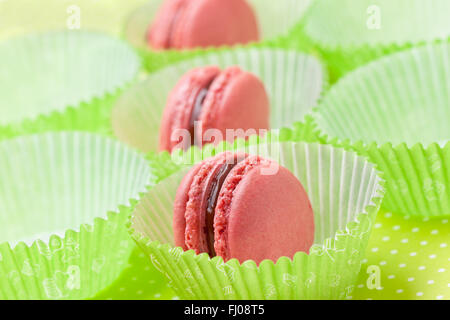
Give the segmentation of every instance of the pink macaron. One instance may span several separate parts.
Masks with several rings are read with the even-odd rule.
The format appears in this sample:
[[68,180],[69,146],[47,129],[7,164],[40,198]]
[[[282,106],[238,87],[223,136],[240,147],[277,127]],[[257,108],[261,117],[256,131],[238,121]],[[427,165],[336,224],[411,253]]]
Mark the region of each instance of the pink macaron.
[[182,181],[177,191],[174,207],[173,226],[175,245],[187,250],[194,250],[197,254],[207,252],[211,257],[220,256],[226,261],[235,258],[242,263],[247,260],[253,260],[258,264],[265,259],[275,261],[282,256],[293,257],[295,253],[300,251],[308,253],[314,239],[314,214],[308,196],[299,180],[288,170],[275,162],[258,156],[250,156],[240,153],[225,152],[206,160],[192,168]]
[[147,33],[147,41],[150,46],[155,49],[165,49],[172,48],[177,49],[216,46],[242,44],[259,40],[258,24],[253,10],[245,0],[166,0],[158,11],[154,20]]
[[269,118],[270,114],[269,99],[263,83],[254,75],[237,67],[230,67],[222,71],[218,67],[208,66],[194,69],[185,74],[179,81],[169,95],[161,122],[159,139],[160,145],[160,150],[166,150],[170,152],[176,148],[186,149],[192,145],[202,146],[208,143],[217,143],[223,140],[232,141],[237,138],[246,138],[253,134],[264,134],[269,128]]

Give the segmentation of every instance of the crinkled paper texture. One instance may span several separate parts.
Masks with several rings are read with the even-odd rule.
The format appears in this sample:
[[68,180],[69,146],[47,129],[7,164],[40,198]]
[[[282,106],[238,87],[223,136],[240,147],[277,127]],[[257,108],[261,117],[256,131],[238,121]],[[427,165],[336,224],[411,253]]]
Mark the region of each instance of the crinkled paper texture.
[[129,199],[138,198],[140,192],[144,192],[152,178],[152,172],[144,158],[116,141],[98,135],[76,132],[63,132],[26,136],[0,142],[0,299],[82,299],[91,297],[114,281],[125,267],[134,246],[125,227],[129,215],[118,213],[121,206],[131,204]]
[[450,101],[448,95],[450,84],[450,43],[438,43],[400,52],[371,63],[349,74],[332,87],[315,110],[314,115],[318,128],[325,134],[321,139],[333,144],[351,148],[369,157],[385,175],[387,186],[387,193],[383,205],[387,210],[408,215],[435,217],[450,215],[450,142],[450,128],[447,123],[450,118]]

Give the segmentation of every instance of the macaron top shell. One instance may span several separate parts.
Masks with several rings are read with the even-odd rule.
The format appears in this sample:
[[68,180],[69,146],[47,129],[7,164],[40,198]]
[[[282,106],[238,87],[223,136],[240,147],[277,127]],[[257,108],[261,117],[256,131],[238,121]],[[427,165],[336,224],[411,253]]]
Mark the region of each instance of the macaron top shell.
[[292,257],[298,251],[308,252],[314,241],[314,214],[308,196],[300,182],[291,172],[282,166],[278,166],[278,171],[274,174],[265,174],[264,171],[277,165],[269,160],[254,156],[250,156],[246,160],[235,166],[228,176],[221,190],[216,209],[214,228],[215,232],[215,248],[216,254],[222,256],[226,261],[234,257],[241,262],[251,259],[258,263],[265,259],[270,259],[275,261],[282,256]]
[[205,143],[209,143],[214,139],[209,139],[207,132],[208,129],[216,129],[221,132],[225,141],[226,137],[226,129],[241,129],[241,132],[235,131],[236,136],[232,136],[227,139],[230,143],[236,138],[245,138],[245,131],[252,129],[256,130],[254,134],[259,134],[261,129],[269,129],[270,110],[269,106],[270,102],[263,83],[255,76],[252,73],[246,72],[237,67],[230,67],[217,76],[210,88],[204,102],[199,120],[201,121],[202,129],[200,133],[204,136]]
[[231,45],[239,43],[243,44],[253,41],[257,41],[259,37],[258,25],[252,9],[245,0],[167,0],[158,12],[154,21],[148,34],[148,41],[151,46],[156,49],[162,49],[173,48],[177,49],[214,46]]

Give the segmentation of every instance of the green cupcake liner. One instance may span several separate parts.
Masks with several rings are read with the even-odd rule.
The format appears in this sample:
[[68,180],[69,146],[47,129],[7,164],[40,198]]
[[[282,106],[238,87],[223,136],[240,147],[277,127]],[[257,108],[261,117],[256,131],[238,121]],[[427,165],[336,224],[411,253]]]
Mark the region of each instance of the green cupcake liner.
[[57,30],[64,30],[76,27],[76,19],[80,17],[80,29],[94,31],[103,32],[114,35],[120,35],[123,24],[131,12],[149,0],[106,1],[78,0],[67,1],[51,0],[42,0],[38,1],[30,0],[8,0],[0,2],[0,11],[2,14],[0,21],[0,40],[2,40],[26,34],[38,32],[45,32]]
[[344,78],[329,91],[315,111],[314,117],[320,130],[327,135],[321,139],[337,145],[344,145],[368,156],[386,174],[387,192],[383,205],[385,209],[393,212],[416,216],[436,217],[450,214],[450,130],[448,124],[450,117],[450,102],[449,98],[450,86],[450,43],[439,43],[411,49],[383,58],[357,70]]
[[109,113],[114,102],[128,83],[135,79],[140,67],[139,59],[130,47],[121,41],[100,34],[74,31],[65,31],[15,38],[0,44],[0,58],[2,62],[2,71],[0,75],[0,97],[0,140],[20,134],[56,130],[88,130],[98,132],[111,132]]
[[346,0],[316,0],[305,16],[302,34],[320,51],[323,57],[329,64],[333,82],[341,76],[357,67],[382,56],[405,49],[431,42],[450,39],[450,21],[447,16],[450,9],[450,2],[446,0],[427,1],[417,0],[362,0],[358,1]]
[[151,178],[151,172],[145,159],[117,142],[101,136],[78,132],[61,132],[26,136],[0,142],[0,299],[81,299],[93,296],[112,282],[127,265],[127,261],[134,246],[125,227],[128,215],[116,213],[121,206],[130,204],[129,199],[137,198],[139,193],[144,191]]
[[[248,146],[245,151],[251,154],[258,154],[275,159],[300,179],[309,195],[315,214],[316,233],[315,242],[308,255],[302,252],[297,253],[293,258],[282,257],[275,263],[269,260],[262,261],[258,267],[252,260],[240,264],[235,258],[225,263],[220,257],[209,258],[207,254],[196,255],[192,250],[183,252],[181,248],[173,248],[172,219],[172,207],[176,191],[182,178],[187,171],[185,158],[181,159],[174,156],[173,161],[178,164],[179,171],[167,169],[167,178],[163,180],[147,193],[133,209],[130,224],[130,232],[138,244],[149,257],[156,268],[166,275],[178,296],[190,299],[343,299],[351,292],[359,271],[373,223],[376,217],[383,194],[382,182],[374,166],[354,153],[327,145],[299,142],[285,142],[253,145]],[[197,154],[204,152],[197,149]]]
[[160,125],[163,112],[169,94],[184,73],[196,67],[210,65],[217,65],[222,68],[236,65],[258,76],[264,84],[270,99],[271,109],[270,125],[272,129],[278,129],[289,126],[298,121],[304,121],[305,117],[316,104],[327,86],[327,77],[324,66],[314,57],[298,51],[292,50],[261,48],[243,48],[204,55],[172,65],[153,73],[146,79],[128,89],[118,100],[113,109],[112,120],[114,133],[121,140],[140,150],[147,152],[158,150]]
[[[313,0],[280,0],[276,1],[268,0],[247,0],[253,8],[258,20],[262,40],[258,43],[250,44],[245,46],[269,46],[288,47],[291,43],[289,36],[292,31],[296,28],[310,4]],[[144,67],[149,71],[153,71],[172,63],[185,59],[204,54],[228,49],[229,47],[200,48],[185,50],[170,50],[160,51],[152,50],[145,41],[147,31],[155,15],[163,0],[159,0],[150,2],[145,6],[136,10],[130,17],[124,29],[124,36],[133,46],[137,48],[143,60]],[[235,47],[243,47],[239,45]]]

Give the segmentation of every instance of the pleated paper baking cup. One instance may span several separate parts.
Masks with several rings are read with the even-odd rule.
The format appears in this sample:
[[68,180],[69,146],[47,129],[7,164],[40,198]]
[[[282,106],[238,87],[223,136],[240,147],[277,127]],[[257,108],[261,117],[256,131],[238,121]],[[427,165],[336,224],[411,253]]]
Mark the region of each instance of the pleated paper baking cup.
[[[291,31],[295,30],[302,18],[306,10],[311,4],[312,0],[245,0],[252,6],[258,21],[261,40],[259,44],[264,45],[276,44],[279,46],[287,46],[290,42],[288,38]],[[164,0],[155,0],[136,10],[130,17],[124,29],[124,36],[134,47],[138,48],[143,58],[145,68],[150,71],[154,70],[176,61],[210,52],[215,52],[218,48],[201,48],[185,50],[168,50],[160,51],[152,50],[150,46],[146,43],[146,36],[148,29],[155,17],[156,12]]]
[[299,142],[286,142],[282,143],[252,145],[245,152],[272,158],[291,171],[303,184],[309,196],[314,210],[316,231],[314,244],[309,253],[299,252],[292,258],[282,257],[275,263],[270,260],[264,260],[257,266],[254,261],[248,260],[241,264],[235,258],[225,263],[220,257],[211,258],[205,253],[197,255],[192,250],[186,251],[174,246],[172,223],[173,204],[177,188],[187,169],[182,169],[163,180],[153,188],[142,198],[134,209],[131,217],[130,230],[133,237],[148,256],[157,269],[167,276],[171,285],[180,297],[188,299],[341,299],[350,294],[358,274],[371,230],[377,214],[383,193],[382,181],[374,165],[354,153],[327,145]]
[[127,215],[116,213],[121,205],[130,205],[129,199],[138,198],[138,193],[146,191],[151,172],[144,158],[116,141],[101,136],[78,132],[63,132],[32,135],[6,140],[0,143],[0,299],[82,299],[91,297],[114,281],[127,264],[131,251],[135,247],[127,232]]
[[62,31],[16,38],[0,43],[0,58],[2,62],[2,71],[0,75],[0,139],[21,134],[57,130],[86,130],[102,133],[111,133],[110,120],[110,112],[113,103],[128,83],[135,79],[140,67],[139,58],[129,46],[122,41],[101,34],[75,31]]
[[348,75],[335,85],[322,100],[314,115],[319,128],[327,135],[325,139],[334,143],[347,145],[369,156],[386,175],[387,193],[383,205],[388,211],[410,215],[432,217],[450,215],[450,128],[448,124],[450,117],[450,43],[441,43],[408,50],[378,60]]
[[269,97],[271,108],[270,126],[272,130],[290,126],[299,121],[303,121],[305,117],[316,104],[327,85],[327,75],[324,67],[315,57],[293,50],[261,48],[240,48],[242,49],[231,50],[208,54],[177,63],[150,74],[146,80],[131,87],[119,98],[113,109],[112,120],[114,134],[121,140],[143,151],[158,151],[160,123],[169,94],[184,73],[196,67],[214,65],[224,68],[235,65],[258,76],[264,84]]
[[318,0],[312,5],[305,17],[304,33],[320,51],[332,70],[332,78],[336,79],[347,72],[357,67],[384,55],[415,46],[430,42],[449,39],[450,35],[450,20],[447,15],[450,10],[450,2],[446,0],[425,1],[421,0],[361,0],[357,1],[349,0]]

